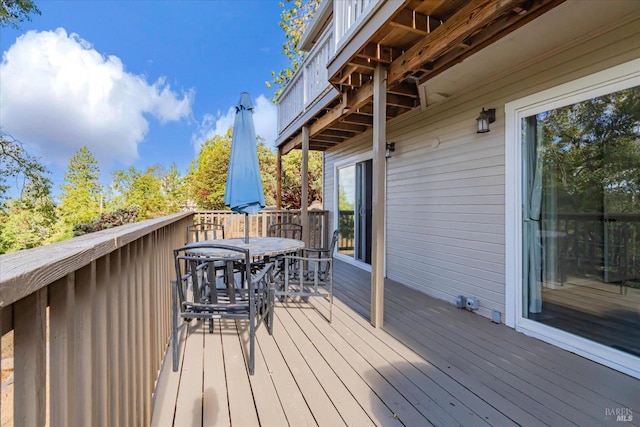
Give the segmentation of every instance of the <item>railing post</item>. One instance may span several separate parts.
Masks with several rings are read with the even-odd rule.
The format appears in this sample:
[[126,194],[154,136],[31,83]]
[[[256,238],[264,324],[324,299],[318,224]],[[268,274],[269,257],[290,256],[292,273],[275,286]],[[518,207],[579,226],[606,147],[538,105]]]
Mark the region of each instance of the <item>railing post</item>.
[[47,297],[47,289],[41,289],[15,302],[14,319],[14,426],[36,427],[44,426],[46,422],[46,313]]

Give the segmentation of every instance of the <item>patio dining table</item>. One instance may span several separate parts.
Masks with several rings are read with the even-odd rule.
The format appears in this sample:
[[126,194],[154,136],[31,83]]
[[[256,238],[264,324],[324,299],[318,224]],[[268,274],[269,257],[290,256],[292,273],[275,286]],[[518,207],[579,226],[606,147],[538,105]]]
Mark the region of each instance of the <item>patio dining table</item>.
[[[244,238],[239,238],[221,239],[206,241],[201,241],[202,244],[207,243],[217,244],[236,247],[244,249],[249,249],[249,254],[252,259],[258,258],[262,258],[268,261],[270,258],[282,255],[295,253],[304,247],[304,242],[301,240],[286,238],[274,237],[251,237],[246,244]],[[237,256],[237,252],[235,253],[221,248],[213,250],[212,248],[193,248],[189,252],[195,255],[203,255],[214,258],[231,258],[226,264],[226,273],[225,281],[228,288],[234,287],[234,261]]]

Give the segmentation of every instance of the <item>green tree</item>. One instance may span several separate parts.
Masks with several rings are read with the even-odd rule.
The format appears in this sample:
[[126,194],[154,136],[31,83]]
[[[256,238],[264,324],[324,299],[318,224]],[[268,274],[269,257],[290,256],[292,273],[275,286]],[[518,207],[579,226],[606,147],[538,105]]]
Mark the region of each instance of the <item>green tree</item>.
[[[46,175],[50,173],[41,162],[26,151],[22,143],[0,128],[0,204],[5,200],[6,194],[11,186],[8,183],[8,179],[19,181],[21,177],[32,186],[41,188],[51,183]],[[24,188],[20,185],[19,191]]]
[[265,82],[269,89],[272,83],[278,85],[273,100],[275,101],[281,92],[304,60],[306,54],[299,49],[299,42],[306,26],[313,17],[321,0],[287,0],[286,3],[282,2],[279,3],[284,9],[281,13],[279,25],[283,30],[285,34],[285,41],[282,52],[290,61],[290,66],[278,72],[272,71],[273,82]]
[[199,155],[192,163],[188,172],[189,192],[190,196],[199,208],[209,210],[220,210],[225,208],[224,199],[224,194],[226,186],[226,180],[230,155],[231,139],[231,128],[224,137],[217,135],[202,145]]
[[74,225],[88,223],[100,214],[101,208],[102,187],[99,183],[99,169],[97,161],[87,147],[83,145],[70,160],[68,169],[64,176],[64,183],[61,187],[63,191],[60,197],[60,203],[57,209],[57,214],[59,219],[58,228],[54,240],[62,240],[71,237]]
[[56,220],[55,209],[55,203],[51,195],[51,184],[49,180],[36,179],[28,182],[20,196],[8,202],[6,208],[0,215],[0,253],[12,252],[39,246],[50,238]]
[[162,177],[161,181],[162,191],[166,201],[166,209],[167,213],[174,213],[178,212],[187,205],[188,199],[188,194],[186,186],[186,181],[185,177],[181,176],[176,164],[172,162],[166,174]]
[[112,200],[112,207],[119,209],[135,206],[139,207],[138,220],[149,219],[176,212],[180,210],[178,195],[181,191],[179,175],[175,163],[168,173],[163,166],[157,164],[146,168],[144,172],[138,170],[132,166],[127,170],[118,170],[113,173],[114,179],[112,186],[115,194],[119,194]]
[[[301,170],[302,158],[302,154],[301,150],[294,150],[283,157],[282,168],[282,207],[285,209],[301,209],[302,204],[301,201],[302,177]],[[315,200],[322,201],[322,181],[323,177],[322,164],[322,152],[310,151],[308,162],[308,180],[309,184],[307,206]]]
[[32,0],[2,0],[0,3],[0,27],[10,26],[14,28],[19,28],[19,24],[26,20],[30,20],[29,14],[34,13],[40,15],[41,13]]
[[[202,145],[201,150],[197,158],[190,166],[187,178],[187,185],[190,198],[202,209],[219,210],[226,209],[224,198],[232,138],[232,128],[223,136],[217,135]],[[275,153],[265,146],[263,138],[257,136],[257,150],[266,205],[274,205],[276,194],[276,178],[275,174],[276,166]]]

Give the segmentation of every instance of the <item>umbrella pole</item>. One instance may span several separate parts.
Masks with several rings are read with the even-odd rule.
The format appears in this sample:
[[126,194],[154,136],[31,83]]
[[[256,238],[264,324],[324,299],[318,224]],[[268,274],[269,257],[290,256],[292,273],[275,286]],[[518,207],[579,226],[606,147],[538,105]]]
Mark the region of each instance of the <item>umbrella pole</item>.
[[248,244],[249,242],[249,226],[248,213],[245,213],[245,243]]

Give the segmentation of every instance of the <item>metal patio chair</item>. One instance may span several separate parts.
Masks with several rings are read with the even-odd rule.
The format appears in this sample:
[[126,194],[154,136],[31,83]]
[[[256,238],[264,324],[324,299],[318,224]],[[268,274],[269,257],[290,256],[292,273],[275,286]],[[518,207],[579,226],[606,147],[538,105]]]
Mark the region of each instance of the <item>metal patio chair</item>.
[[302,225],[295,223],[287,222],[278,223],[270,224],[268,228],[267,237],[276,237],[289,238],[298,240],[302,240]]
[[179,342],[178,331],[180,318],[187,322],[197,319],[209,321],[209,332],[213,333],[213,320],[218,319],[233,319],[246,320],[249,328],[249,374],[253,376],[255,360],[255,332],[263,321],[267,324],[268,332],[272,335],[273,325],[274,287],[272,273],[273,263],[268,263],[255,274],[236,274],[230,279],[237,279],[237,284],[229,286],[229,277],[225,286],[217,286],[218,282],[225,282],[215,273],[215,269],[204,267],[211,264],[224,263],[231,265],[238,263],[250,264],[249,250],[211,242],[195,242],[174,250],[176,280],[172,280],[172,340],[173,370],[177,372],[179,360]]
[[326,297],[329,302],[329,313],[328,320],[331,324],[332,318],[333,294],[333,257],[337,243],[339,232],[335,229],[329,248],[313,248],[301,249],[301,255],[287,255],[283,257],[283,270],[280,274],[275,295],[282,301],[292,297],[300,297],[304,299],[308,297]]
[[223,224],[209,223],[198,223],[191,225],[187,226],[187,244],[190,243],[203,241],[208,240],[225,239],[225,230]]

